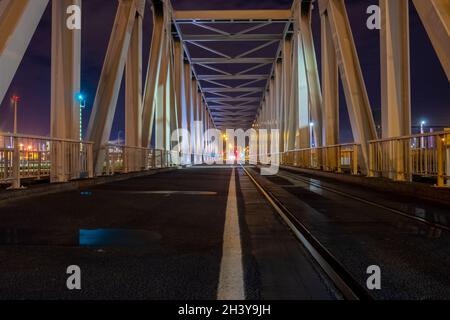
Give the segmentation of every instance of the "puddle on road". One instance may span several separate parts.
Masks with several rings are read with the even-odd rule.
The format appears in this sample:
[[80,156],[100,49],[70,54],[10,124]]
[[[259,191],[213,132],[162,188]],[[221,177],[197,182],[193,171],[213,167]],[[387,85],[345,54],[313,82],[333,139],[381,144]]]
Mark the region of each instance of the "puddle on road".
[[159,233],[145,230],[127,229],[87,229],[58,231],[52,230],[18,229],[0,229],[0,245],[17,245],[40,246],[69,246],[92,247],[128,247],[147,246],[159,244],[161,237]]

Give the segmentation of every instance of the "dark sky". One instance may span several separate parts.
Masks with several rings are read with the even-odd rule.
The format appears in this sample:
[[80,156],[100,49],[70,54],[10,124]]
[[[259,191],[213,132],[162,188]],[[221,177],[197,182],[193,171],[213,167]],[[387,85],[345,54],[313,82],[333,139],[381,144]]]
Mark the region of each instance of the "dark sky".
[[[19,132],[28,134],[49,135],[50,117],[51,11],[49,6],[33,38],[20,67],[0,108],[0,131],[12,131],[12,110],[8,97],[14,94],[21,95],[19,115]],[[448,81],[417,14],[411,4],[410,26],[411,32],[412,117],[414,126],[424,118],[433,126],[450,126],[450,93]],[[88,107],[92,106],[117,6],[117,0],[83,0],[82,48],[82,90],[87,95]],[[369,5],[379,3],[375,0],[346,0],[347,7],[370,100],[376,118],[379,118],[380,99],[379,40],[379,31],[366,29],[366,10]],[[172,0],[175,9],[260,9],[289,8],[293,0],[210,0],[206,1],[190,0]],[[113,140],[120,134],[123,138],[124,122],[124,91],[122,86],[112,133]],[[151,38],[152,22],[150,9],[147,8],[144,26],[144,56],[145,70]],[[352,140],[344,98],[341,93],[341,137],[343,142]],[[318,9],[314,13],[314,37],[320,65],[320,27]],[[89,107],[84,114],[85,120],[89,115]],[[87,126],[87,119],[83,125]]]

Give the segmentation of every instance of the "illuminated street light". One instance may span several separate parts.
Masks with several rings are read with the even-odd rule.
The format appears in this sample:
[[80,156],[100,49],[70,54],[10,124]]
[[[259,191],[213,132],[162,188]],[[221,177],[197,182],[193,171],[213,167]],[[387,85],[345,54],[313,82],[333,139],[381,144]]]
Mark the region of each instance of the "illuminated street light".
[[85,109],[86,105],[86,102],[85,97],[82,93],[78,93],[77,95],[77,99],[80,105],[80,141],[84,140],[83,139],[82,129],[83,113],[82,115],[83,111],[81,110]]

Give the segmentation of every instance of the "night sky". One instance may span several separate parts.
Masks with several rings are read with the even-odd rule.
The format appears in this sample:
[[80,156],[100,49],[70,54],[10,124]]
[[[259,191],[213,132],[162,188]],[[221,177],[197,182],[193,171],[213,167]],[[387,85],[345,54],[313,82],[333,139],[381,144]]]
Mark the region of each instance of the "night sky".
[[[13,115],[9,99],[14,93],[22,97],[19,107],[19,133],[49,135],[50,129],[50,83],[51,61],[51,5],[49,5],[11,85],[6,97],[0,107],[0,131],[11,132]],[[412,110],[413,126],[425,119],[432,126],[450,126],[450,93],[448,81],[412,3],[410,8],[411,44]],[[87,121],[94,98],[118,2],[114,0],[83,0],[82,50],[82,91],[86,94],[88,108],[84,114],[84,126],[87,127]],[[380,118],[380,84],[379,31],[366,29],[366,10],[369,5],[379,3],[375,0],[346,0],[347,7],[370,100],[376,120]],[[290,8],[293,0],[210,0],[206,1],[190,0],[171,0],[175,9],[285,9]],[[116,140],[119,134],[123,138],[124,122],[124,85],[122,87],[111,137]],[[145,71],[151,39],[152,23],[150,10],[147,6],[144,24],[144,69]],[[341,93],[341,141],[346,142],[352,140],[343,93]],[[318,9],[314,13],[314,37],[320,69],[320,26]]]

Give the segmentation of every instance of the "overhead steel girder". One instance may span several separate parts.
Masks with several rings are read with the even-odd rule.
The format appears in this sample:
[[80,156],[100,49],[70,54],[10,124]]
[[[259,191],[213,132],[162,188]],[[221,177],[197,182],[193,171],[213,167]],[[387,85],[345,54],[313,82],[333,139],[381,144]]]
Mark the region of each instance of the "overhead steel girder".
[[231,98],[206,98],[207,102],[224,102],[228,101],[237,102],[259,102],[260,100],[260,98],[235,98],[229,97]]
[[0,102],[3,101],[5,95],[21,62],[27,48],[46,8],[48,4],[49,0],[2,0],[0,3],[0,91]]
[[247,75],[242,75],[199,75],[197,76],[198,80],[212,80],[216,81],[223,80],[267,80],[269,77],[269,75]]
[[240,112],[235,112],[222,110],[220,111],[215,111],[213,112],[214,116],[220,117],[223,116],[241,116],[241,115],[246,117],[249,116],[254,116],[254,111]]
[[174,16],[175,20],[180,21],[191,20],[191,21],[198,20],[258,20],[258,22],[262,20],[290,20],[291,16],[290,10],[206,10],[202,11],[174,11]]
[[253,87],[233,88],[216,88],[206,87],[202,89],[204,93],[227,93],[254,92],[261,92],[265,90],[265,88],[263,87]]
[[94,142],[94,155],[95,171],[98,175],[103,170],[104,150],[101,150],[102,146],[108,142],[110,135],[116,107],[130,42],[132,31],[134,26],[137,9],[135,0],[122,0],[119,4],[106,55],[96,94],[88,127],[87,135],[87,139]]
[[361,144],[362,156],[367,169],[369,159],[368,150],[368,141],[377,139],[377,135],[374,121],[359,61],[345,5],[343,0],[339,0],[331,1],[321,0],[321,7],[326,9],[321,13],[326,15],[329,22],[331,31],[333,35],[334,45],[345,94],[350,121],[355,142]]
[[419,0],[412,0],[415,6],[425,28],[436,52],[443,67],[449,81],[450,81],[450,0],[431,0],[427,1]]
[[183,36],[183,40],[193,42],[218,42],[216,41],[225,42],[251,41],[263,41],[280,40],[283,35],[281,34],[252,34],[230,35],[203,35],[185,34]]
[[234,58],[230,59],[222,58],[192,58],[191,60],[192,64],[260,64],[267,63],[267,64],[275,62],[275,58]]

